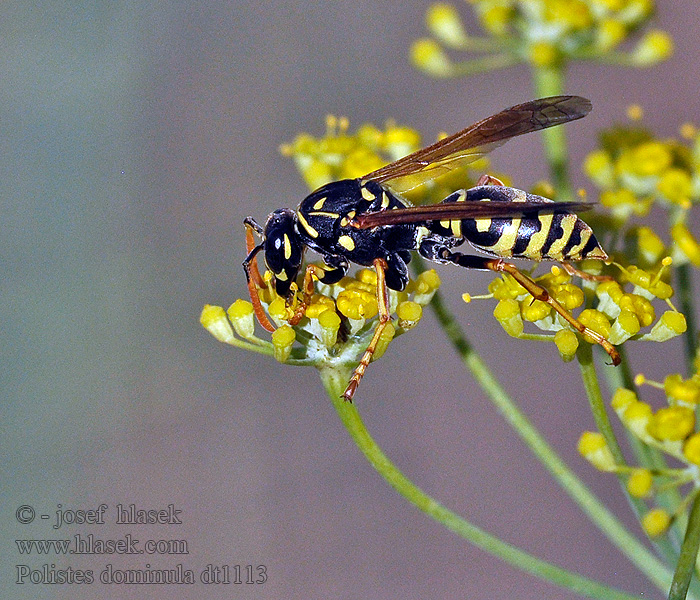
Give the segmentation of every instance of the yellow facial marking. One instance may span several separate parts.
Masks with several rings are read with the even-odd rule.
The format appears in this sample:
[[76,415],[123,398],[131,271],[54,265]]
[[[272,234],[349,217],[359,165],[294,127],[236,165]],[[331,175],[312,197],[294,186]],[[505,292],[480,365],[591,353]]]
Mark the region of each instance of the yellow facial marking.
[[316,210],[320,210],[323,206],[327,198],[327,197],[324,196],[316,202],[313,206],[314,209]]
[[344,248],[349,251],[355,250],[355,242],[349,235],[343,235],[338,238],[338,243]]
[[311,227],[299,210],[297,213],[298,220],[306,232],[313,238],[317,238],[319,235],[318,231]]
[[286,273],[286,272],[283,271],[279,273],[275,273],[275,277],[281,281],[287,281],[288,277]]
[[291,243],[287,234],[284,234],[284,253],[285,259],[289,260],[291,256],[292,248]]

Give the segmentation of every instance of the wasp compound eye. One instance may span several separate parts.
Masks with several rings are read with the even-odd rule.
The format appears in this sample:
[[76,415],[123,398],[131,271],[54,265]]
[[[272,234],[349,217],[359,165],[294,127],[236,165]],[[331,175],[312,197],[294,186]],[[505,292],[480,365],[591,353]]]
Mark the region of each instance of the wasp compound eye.
[[276,281],[276,290],[279,296],[287,296],[290,290],[291,283],[295,280],[301,266],[303,254],[303,245],[296,231],[296,215],[291,209],[280,209],[273,212],[268,219],[265,228],[264,258],[268,269],[273,273]]

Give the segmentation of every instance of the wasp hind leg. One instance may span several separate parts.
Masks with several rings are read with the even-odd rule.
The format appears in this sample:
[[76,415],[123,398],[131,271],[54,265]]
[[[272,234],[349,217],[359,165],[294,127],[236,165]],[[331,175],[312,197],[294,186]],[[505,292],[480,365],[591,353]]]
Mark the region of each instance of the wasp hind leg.
[[468,269],[489,270],[499,273],[508,273],[534,298],[547,304],[558,313],[575,329],[581,334],[591,338],[604,349],[610,357],[613,365],[619,365],[621,361],[620,355],[616,349],[605,337],[582,324],[540,285],[523,273],[514,265],[502,259],[473,256],[452,252],[449,248],[435,244],[423,244],[419,251],[427,258],[443,263],[451,263]]

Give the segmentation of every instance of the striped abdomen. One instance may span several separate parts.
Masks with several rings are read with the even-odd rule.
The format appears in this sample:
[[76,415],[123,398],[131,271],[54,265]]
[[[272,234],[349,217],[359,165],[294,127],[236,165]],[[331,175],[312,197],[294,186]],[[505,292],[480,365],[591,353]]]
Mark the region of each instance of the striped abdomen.
[[[477,248],[491,255],[506,258],[514,257],[535,260],[577,261],[586,258],[607,259],[607,254],[600,246],[591,228],[573,213],[565,211],[558,210],[550,212],[526,212],[517,217],[464,219],[459,223],[459,232],[455,231],[455,223],[450,223],[453,235],[458,233]],[[479,186],[469,190],[456,201],[521,202],[527,201],[548,204],[550,200],[515,189],[503,186]]]

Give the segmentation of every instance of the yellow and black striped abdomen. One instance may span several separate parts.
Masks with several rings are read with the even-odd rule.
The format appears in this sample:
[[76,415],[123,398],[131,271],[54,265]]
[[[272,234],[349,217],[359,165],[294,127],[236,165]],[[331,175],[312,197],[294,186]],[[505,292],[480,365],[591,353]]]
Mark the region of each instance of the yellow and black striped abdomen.
[[[461,235],[475,247],[491,255],[506,258],[524,258],[535,260],[577,261],[586,258],[606,259],[607,255],[600,246],[590,227],[573,213],[560,210],[548,211],[531,211],[515,217],[466,219],[461,221]],[[514,203],[527,201],[548,204],[552,201],[515,189],[502,186],[481,186],[468,190],[466,201],[510,202]]]

